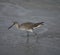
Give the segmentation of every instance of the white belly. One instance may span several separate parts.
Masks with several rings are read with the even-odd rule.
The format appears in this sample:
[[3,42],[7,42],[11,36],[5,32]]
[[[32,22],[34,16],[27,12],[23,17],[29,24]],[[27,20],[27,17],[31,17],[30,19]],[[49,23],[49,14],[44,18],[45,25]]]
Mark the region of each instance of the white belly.
[[32,29],[28,29],[30,30],[26,30],[32,32],[34,31]]
[[33,32],[33,30],[31,29],[20,28],[20,30],[25,30],[31,32]]

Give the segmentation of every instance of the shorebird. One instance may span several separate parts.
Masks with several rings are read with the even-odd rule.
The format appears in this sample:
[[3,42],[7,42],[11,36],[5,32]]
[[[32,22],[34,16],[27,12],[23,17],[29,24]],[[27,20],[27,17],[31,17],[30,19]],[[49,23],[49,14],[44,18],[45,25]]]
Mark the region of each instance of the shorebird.
[[37,28],[42,26],[43,24],[44,26],[44,22],[33,23],[31,22],[27,22],[20,24],[16,21],[14,22],[13,23],[9,28],[8,26],[8,30],[14,26],[15,25],[17,29],[24,30],[28,31],[27,32],[27,36],[29,36],[29,32],[33,32],[33,30]]

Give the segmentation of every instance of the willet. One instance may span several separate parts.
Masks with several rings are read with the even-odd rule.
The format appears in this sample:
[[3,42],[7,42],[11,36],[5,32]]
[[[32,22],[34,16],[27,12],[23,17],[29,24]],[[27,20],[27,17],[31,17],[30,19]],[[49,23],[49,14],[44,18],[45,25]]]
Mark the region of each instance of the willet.
[[[37,28],[42,26],[43,24],[44,26],[44,22],[33,23],[31,22],[27,22],[20,24],[19,23],[15,21],[16,22],[12,22],[14,23],[8,28],[8,30],[15,25],[17,28],[18,29],[22,30],[26,30],[27,32],[27,44],[29,41],[29,32],[33,32],[36,36],[38,34],[32,31]],[[36,41],[37,43],[38,41],[38,36]]]
[[27,32],[27,36],[29,36],[29,32],[33,32],[33,30],[37,28],[42,26],[43,24],[44,26],[44,22],[33,23],[31,22],[27,22],[20,24],[19,23],[15,21],[16,22],[12,22],[14,23],[9,27],[8,26],[8,30],[15,25],[17,29],[24,30],[28,31]]

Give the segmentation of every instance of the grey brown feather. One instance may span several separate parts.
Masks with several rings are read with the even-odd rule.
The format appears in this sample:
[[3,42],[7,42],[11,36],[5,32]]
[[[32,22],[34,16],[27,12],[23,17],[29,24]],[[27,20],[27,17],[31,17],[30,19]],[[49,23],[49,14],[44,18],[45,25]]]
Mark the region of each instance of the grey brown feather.
[[15,21],[16,22],[12,22],[14,23],[8,28],[9,30],[12,26],[16,25],[16,27],[22,30],[27,30],[30,31],[28,30],[33,31],[31,30],[39,27],[42,25],[43,25],[44,22],[40,22],[36,23],[28,22],[20,24],[19,23]]

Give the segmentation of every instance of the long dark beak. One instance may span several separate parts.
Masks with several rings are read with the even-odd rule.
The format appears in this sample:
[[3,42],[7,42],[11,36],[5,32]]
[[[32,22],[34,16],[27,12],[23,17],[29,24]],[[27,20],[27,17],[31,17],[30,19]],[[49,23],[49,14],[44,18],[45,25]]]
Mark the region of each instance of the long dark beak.
[[9,28],[8,26],[8,30],[14,26],[14,24],[12,24]]

